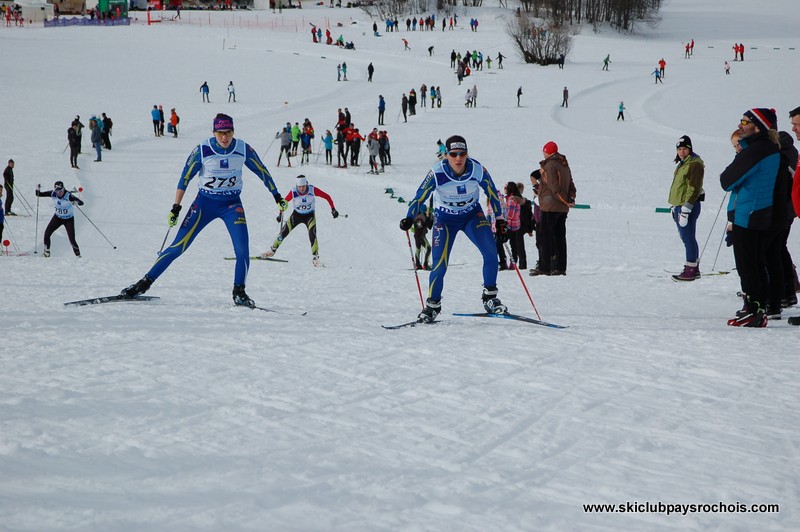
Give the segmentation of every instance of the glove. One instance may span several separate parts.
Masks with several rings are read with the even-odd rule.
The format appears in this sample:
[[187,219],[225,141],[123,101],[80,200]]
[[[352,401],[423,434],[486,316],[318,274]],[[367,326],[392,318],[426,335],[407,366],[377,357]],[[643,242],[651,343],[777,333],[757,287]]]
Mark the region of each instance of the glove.
[[276,194],[274,197],[276,203],[281,211],[283,211],[287,210],[288,206],[288,204],[280,195]]
[[680,211],[678,219],[678,223],[680,227],[686,227],[688,224],[688,218],[691,212],[691,208],[685,206],[685,205],[680,208]]
[[507,221],[501,218],[500,219],[496,219],[495,223],[496,233],[499,235],[505,235],[507,232]]
[[41,190],[41,185],[39,184],[37,184],[36,189],[37,192],[40,192]]
[[276,221],[279,223],[283,222],[282,221],[282,214],[278,214],[276,217]]
[[408,231],[413,225],[413,219],[410,217],[406,217],[401,220],[399,225],[402,231]]
[[335,219],[339,217],[339,214],[337,210],[336,209],[332,209],[331,213],[334,219]]
[[168,223],[169,227],[174,227],[177,223],[178,217],[182,207],[180,204],[174,204],[168,216]]
[[84,203],[81,199],[77,199],[77,202],[78,206],[83,206],[84,204]]

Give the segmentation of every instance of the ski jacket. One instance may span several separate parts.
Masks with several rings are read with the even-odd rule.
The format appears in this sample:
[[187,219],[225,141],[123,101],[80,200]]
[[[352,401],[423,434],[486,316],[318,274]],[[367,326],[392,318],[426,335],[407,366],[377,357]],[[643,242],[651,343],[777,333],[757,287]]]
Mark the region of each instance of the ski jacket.
[[244,166],[251,170],[264,184],[273,196],[279,195],[274,180],[254,149],[242,140],[233,139],[228,148],[223,148],[217,143],[216,139],[212,137],[196,147],[188,157],[178,182],[177,188],[185,191],[189,183],[195,175],[200,175],[199,188],[199,195],[216,200],[225,200],[240,195],[242,188],[242,175]]
[[728,220],[741,227],[757,230],[769,229],[772,219],[773,194],[780,161],[779,147],[769,140],[767,133],[762,132],[739,140],[742,149],[735,157],[733,161],[720,175],[720,183],[723,189],[732,193],[727,208]]
[[541,178],[539,192],[540,208],[542,212],[569,212],[569,204],[574,203],[576,192],[567,158],[558,152],[540,162],[541,172]]
[[65,192],[63,196],[59,198],[55,190],[42,191],[38,190],[34,194],[38,197],[50,197],[54,207],[54,215],[60,219],[69,219],[74,217],[74,211],[73,202],[83,205],[82,201],[70,192]]
[[674,172],[673,182],[670,188],[668,201],[671,206],[680,206],[685,205],[691,209],[703,193],[704,163],[698,155],[693,152],[685,159],[679,162]]
[[455,175],[447,160],[440,161],[434,164],[420,185],[414,198],[410,201],[406,216],[413,218],[422,210],[428,197],[433,196],[433,204],[436,215],[457,216],[462,216],[472,215],[476,209],[480,210],[480,188],[484,191],[492,211],[497,218],[503,218],[502,206],[498,192],[489,172],[477,160],[467,157],[464,173],[459,176]]
[[287,194],[285,198],[287,203],[291,201],[295,212],[299,214],[311,214],[315,212],[315,199],[318,197],[327,201],[333,211],[335,208],[332,198],[325,192],[309,184],[308,189],[305,194],[301,194],[296,187]]
[[521,227],[521,213],[520,198],[513,196],[507,196],[507,213],[506,218],[508,225],[508,231],[518,231]]
[[329,135],[324,136],[322,140],[324,144],[326,150],[332,150],[333,146],[333,138],[332,134],[327,134]]

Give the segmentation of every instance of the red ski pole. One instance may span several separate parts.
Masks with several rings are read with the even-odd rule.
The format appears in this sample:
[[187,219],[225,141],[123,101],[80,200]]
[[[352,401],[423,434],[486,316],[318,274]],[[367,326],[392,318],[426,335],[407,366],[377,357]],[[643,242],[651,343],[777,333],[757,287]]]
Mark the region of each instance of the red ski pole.
[[507,255],[511,258],[511,261],[518,275],[527,296],[532,305],[534,311],[537,317],[537,319],[541,320],[541,317],[534,303],[530,293],[525,283],[521,273],[515,261],[511,252],[510,245],[506,241],[503,246],[506,250]]
[[411,257],[412,268],[414,271],[417,286],[420,300],[423,310],[425,306],[424,300],[422,295],[421,286],[418,276],[414,254],[409,232],[407,229],[405,233],[407,237],[408,245]]

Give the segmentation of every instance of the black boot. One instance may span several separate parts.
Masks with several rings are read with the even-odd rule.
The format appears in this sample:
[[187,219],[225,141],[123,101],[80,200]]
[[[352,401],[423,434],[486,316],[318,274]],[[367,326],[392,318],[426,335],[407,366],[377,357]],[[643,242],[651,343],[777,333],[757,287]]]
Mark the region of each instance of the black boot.
[[145,275],[142,279],[124,289],[120,293],[120,295],[126,298],[133,298],[139,295],[143,294],[148,291],[154,280],[149,277],[150,276]]
[[418,320],[425,323],[432,323],[441,311],[441,301],[428,298],[426,302],[426,306],[423,310],[418,316]]
[[484,287],[482,297],[484,308],[488,314],[505,314],[508,312],[507,308],[497,297],[498,291],[496,286],[492,286],[490,287]]
[[255,307],[255,303],[245,292],[245,285],[234,285],[232,294],[235,306],[243,306],[251,308]]

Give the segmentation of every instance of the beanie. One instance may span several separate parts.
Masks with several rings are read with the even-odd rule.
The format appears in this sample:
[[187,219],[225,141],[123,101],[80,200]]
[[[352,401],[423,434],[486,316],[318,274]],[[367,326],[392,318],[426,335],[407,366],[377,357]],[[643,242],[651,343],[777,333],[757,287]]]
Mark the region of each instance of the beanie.
[[234,129],[232,116],[220,113],[216,115],[213,121],[213,132],[222,131],[231,131]]
[[307,186],[308,182],[305,176],[301,174],[297,176],[296,186],[300,187],[301,186]]
[[676,149],[679,148],[686,148],[692,151],[692,142],[689,136],[687,135],[683,135],[678,141],[676,144]]
[[457,135],[453,135],[445,141],[445,145],[448,152],[455,150],[459,150],[468,151],[467,146],[466,140],[461,136]]
[[64,183],[61,181],[56,181],[54,184],[54,190],[57,190],[64,189]]
[[544,145],[542,149],[543,153],[548,156],[550,156],[558,152],[558,147],[556,143],[552,141],[550,141]]
[[762,132],[766,132],[770,129],[777,129],[777,117],[774,109],[758,108],[754,108],[745,112],[744,116],[749,118]]

